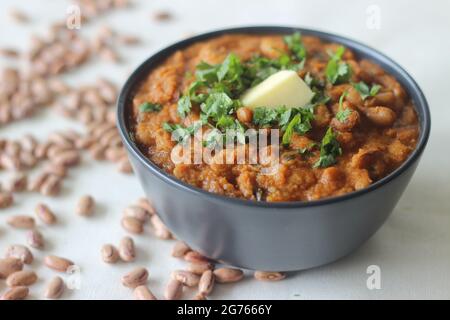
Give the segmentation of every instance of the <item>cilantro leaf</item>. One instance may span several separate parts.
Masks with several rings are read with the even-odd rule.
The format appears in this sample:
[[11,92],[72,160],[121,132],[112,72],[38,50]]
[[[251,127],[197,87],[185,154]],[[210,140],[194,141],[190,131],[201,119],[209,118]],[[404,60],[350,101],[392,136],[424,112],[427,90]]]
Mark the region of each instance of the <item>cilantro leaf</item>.
[[278,116],[278,112],[276,109],[270,108],[258,107],[254,109],[252,122],[256,125],[262,127],[270,126],[273,125],[277,123]]
[[369,93],[370,93],[370,96],[374,96],[378,93],[381,88],[381,86],[377,84],[376,84],[372,86]]
[[221,131],[215,128],[213,128],[207,135],[205,140],[203,142],[203,146],[207,147],[208,148],[213,149],[217,146],[219,146],[223,145],[224,137]]
[[295,32],[294,34],[287,36],[284,37],[284,40],[287,45],[289,50],[293,53],[296,58],[300,61],[304,60],[306,57],[306,50],[302,42],[300,32]]
[[143,102],[139,107],[139,112],[158,112],[162,109],[162,105],[160,104],[153,103],[147,102]]
[[192,105],[189,96],[182,96],[178,101],[177,107],[177,111],[179,115],[183,118],[185,118],[187,114],[191,111]]
[[190,138],[197,130],[201,128],[202,124],[201,121],[196,121],[191,125],[187,127],[182,126],[184,125],[176,124],[172,124],[165,122],[163,124],[163,129],[170,133],[172,133],[172,138],[179,143],[180,143],[184,144],[188,142]]
[[300,122],[301,118],[300,113],[293,117],[293,118],[289,123],[282,137],[282,144],[285,145],[289,145],[293,134],[294,132],[294,127]]
[[352,112],[352,110],[348,108],[346,109],[343,108],[343,102],[344,98],[348,95],[348,91],[346,91],[340,96],[339,103],[339,109],[335,116],[338,121],[342,123],[346,121]]
[[211,93],[205,101],[200,107],[202,112],[205,113],[208,118],[212,118],[213,120],[217,121],[224,115],[228,115],[234,111],[234,103],[232,99],[225,93],[221,93],[217,92],[218,93]]
[[346,49],[342,46],[339,46],[335,53],[331,55],[330,60],[329,60],[325,71],[327,79],[331,84],[336,84],[348,82],[351,76],[351,70],[350,66],[346,63],[342,61],[342,57]]
[[318,160],[313,167],[316,168],[321,167],[323,168],[331,166],[337,162],[336,158],[342,154],[342,150],[336,138],[336,136],[331,126],[326,132],[321,142],[320,151],[320,156]]
[[353,84],[353,86],[358,92],[363,100],[365,100],[367,97],[374,96],[378,93],[381,88],[381,86],[377,84],[371,86],[370,90],[368,85],[362,81]]
[[[308,132],[312,127],[311,122],[314,118],[313,109],[311,108],[293,108],[289,111],[287,110],[281,115],[279,125],[284,129],[284,133],[282,139],[282,145],[289,145],[293,134],[295,132],[302,135]],[[288,115],[293,117],[286,126],[282,126],[282,123],[286,122]]]
[[336,118],[339,122],[344,123],[348,118],[352,112],[352,110],[350,109],[342,109],[344,110],[339,110],[336,115]]
[[222,64],[218,67],[217,76],[219,82],[225,79],[226,78],[229,80],[234,81],[238,80],[241,75],[243,72],[243,67],[241,64],[239,59],[235,54],[231,53],[225,59]]
[[212,83],[218,80],[217,77],[217,73],[219,66],[211,65],[203,61],[196,66],[196,71],[195,73],[197,80],[202,81],[208,83]]

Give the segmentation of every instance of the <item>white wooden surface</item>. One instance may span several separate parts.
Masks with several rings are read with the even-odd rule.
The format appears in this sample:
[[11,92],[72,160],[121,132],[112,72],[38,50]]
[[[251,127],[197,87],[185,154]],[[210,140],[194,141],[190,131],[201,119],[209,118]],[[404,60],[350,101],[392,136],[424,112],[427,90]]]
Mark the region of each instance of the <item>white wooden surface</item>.
[[[450,171],[448,141],[450,137],[448,87],[450,44],[448,37],[450,26],[450,3],[446,1],[336,1],[261,0],[193,1],[172,0],[168,1],[153,0],[149,1],[136,1],[134,8],[105,15],[94,25],[82,26],[81,32],[88,34],[104,22],[127,33],[137,33],[145,40],[142,46],[120,50],[126,61],[119,65],[104,63],[86,66],[66,77],[70,83],[86,83],[102,74],[120,83],[137,64],[160,48],[189,34],[230,26],[264,24],[304,26],[339,33],[371,45],[392,57],[407,69],[423,88],[431,107],[433,124],[431,138],[416,174],[391,217],[376,235],[351,256],[327,266],[292,274],[284,281],[277,283],[260,283],[249,278],[239,284],[216,286],[212,299],[240,298],[245,299],[311,299],[450,298],[449,274],[450,264]],[[116,243],[125,234],[119,224],[122,209],[140,196],[142,192],[136,178],[117,174],[111,165],[95,163],[86,158],[83,165],[74,171],[64,185],[63,195],[53,200],[27,194],[19,195],[15,207],[0,212],[0,254],[10,243],[24,243],[24,232],[11,230],[5,226],[6,217],[13,214],[31,213],[37,200],[46,200],[60,216],[61,223],[53,227],[39,226],[50,244],[45,252],[34,251],[36,259],[33,265],[41,279],[31,289],[31,298],[42,298],[43,285],[54,273],[42,267],[42,258],[47,252],[68,257],[76,262],[81,268],[79,289],[65,292],[64,299],[131,299],[131,292],[120,284],[120,277],[134,266],[147,266],[150,271],[149,287],[160,297],[171,270],[183,267],[183,263],[170,257],[171,242],[158,241],[150,232],[135,238],[138,248],[138,258],[135,264],[106,265],[100,261],[99,251],[102,244],[109,242]],[[50,22],[64,19],[69,2],[52,0],[33,1],[17,0],[1,0],[0,5],[0,46],[10,46],[25,49],[29,35],[33,32],[42,33]],[[0,136],[17,137],[28,131],[42,138],[50,131],[70,125],[77,128],[77,124],[45,112],[37,117],[0,129]],[[101,207],[94,217],[84,219],[73,214],[76,198],[85,193],[93,194]],[[366,270],[369,265],[378,265],[381,269],[381,290],[368,290],[366,286]],[[5,15],[9,7],[21,8],[31,16],[32,22],[24,26],[12,24]],[[366,24],[368,16],[366,11],[369,5],[377,5],[380,10],[380,30],[369,29]],[[169,10],[176,16],[172,21],[157,24],[149,18],[154,10]],[[12,64],[10,60],[0,59],[1,66]],[[0,280],[0,292],[5,290],[6,284]],[[0,180],[8,176],[1,172]]]

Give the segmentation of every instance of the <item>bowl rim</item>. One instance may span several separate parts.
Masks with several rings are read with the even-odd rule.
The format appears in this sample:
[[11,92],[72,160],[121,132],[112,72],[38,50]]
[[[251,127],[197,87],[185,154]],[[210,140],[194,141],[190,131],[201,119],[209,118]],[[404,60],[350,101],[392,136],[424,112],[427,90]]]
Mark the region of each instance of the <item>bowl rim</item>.
[[[123,141],[128,150],[149,170],[163,182],[198,196],[206,196],[210,201],[233,203],[237,205],[266,208],[299,208],[312,207],[342,202],[365,194],[380,188],[402,174],[419,159],[429,139],[431,124],[431,117],[428,103],[422,91],[416,82],[398,63],[379,51],[358,41],[336,34],[302,27],[261,25],[263,26],[250,26],[227,28],[199,34],[176,42],[157,51],[138,66],[128,78],[121,90],[117,102],[117,126]],[[416,148],[398,168],[386,176],[363,189],[332,197],[309,201],[294,201],[272,202],[259,201],[230,197],[210,192],[188,184],[167,173],[143,155],[129,135],[126,116],[126,107],[129,100],[129,94],[133,92],[134,87],[141,82],[143,73],[149,71],[154,63],[158,63],[169,55],[194,43],[227,34],[288,34],[298,31],[305,35],[315,36],[327,41],[334,42],[345,45],[355,51],[368,55],[371,60],[383,65],[383,70],[388,66],[390,74],[394,73],[395,78],[402,83],[410,97],[415,96],[414,103],[419,115],[420,132]]]

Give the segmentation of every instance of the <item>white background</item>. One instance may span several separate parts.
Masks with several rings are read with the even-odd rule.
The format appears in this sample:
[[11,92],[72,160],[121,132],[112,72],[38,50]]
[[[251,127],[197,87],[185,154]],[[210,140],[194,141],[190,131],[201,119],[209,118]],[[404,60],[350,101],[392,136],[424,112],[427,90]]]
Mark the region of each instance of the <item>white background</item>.
[[[450,117],[449,93],[450,55],[450,1],[290,1],[286,0],[266,1],[257,0],[197,1],[136,1],[134,8],[109,14],[101,18],[93,25],[83,26],[81,32],[91,35],[100,24],[106,23],[126,33],[138,34],[144,41],[141,46],[119,50],[125,61],[120,65],[98,62],[82,68],[65,78],[74,85],[96,80],[97,76],[108,76],[120,84],[134,67],[157,50],[190,34],[224,27],[261,24],[304,26],[338,33],[361,41],[384,52],[405,67],[419,83],[428,99],[432,114],[432,131],[429,143],[415,176],[391,217],[377,234],[351,256],[327,266],[290,274],[286,280],[278,283],[260,283],[249,277],[239,284],[217,286],[211,299],[313,299],[450,298],[449,274],[450,270],[450,163],[449,159]],[[65,299],[131,299],[131,291],[121,286],[120,279],[125,272],[135,266],[146,266],[150,271],[149,287],[160,297],[171,270],[183,267],[183,263],[170,257],[171,242],[158,240],[148,230],[145,235],[134,237],[138,247],[138,258],[135,264],[106,265],[100,261],[100,246],[108,242],[117,243],[124,233],[119,224],[122,209],[143,194],[136,178],[117,174],[112,165],[94,162],[86,158],[82,166],[72,171],[59,198],[48,200],[41,196],[26,194],[18,196],[15,207],[0,211],[0,255],[10,243],[24,243],[24,233],[5,227],[6,217],[13,214],[31,214],[37,201],[44,200],[54,208],[61,222],[55,227],[39,226],[49,242],[45,252],[34,251],[36,259],[32,267],[38,271],[41,280],[31,288],[31,298],[41,298],[45,282],[54,274],[42,266],[42,257],[48,253],[65,256],[75,261],[81,268],[81,289],[65,292]],[[1,0],[0,5],[0,45],[25,49],[30,33],[43,33],[49,23],[64,19],[69,2],[52,0],[29,1],[21,0]],[[76,123],[68,122],[48,112],[43,112],[39,116],[0,129],[0,136],[18,137],[28,131],[43,139],[49,131],[69,125],[78,128]],[[93,217],[84,219],[73,214],[76,198],[85,193],[92,193],[99,203],[99,209]],[[367,290],[366,285],[366,268],[373,263],[381,267],[381,290]],[[31,16],[32,22],[24,26],[13,24],[6,16],[7,8],[14,7],[22,9]],[[379,31],[366,27],[368,6],[374,4],[380,7],[381,22]],[[156,23],[150,17],[154,10],[169,10],[175,17],[172,22]],[[12,64],[11,60],[1,59],[0,64],[4,66]],[[5,290],[5,282],[0,280],[0,292]],[[8,176],[0,172],[0,180]]]

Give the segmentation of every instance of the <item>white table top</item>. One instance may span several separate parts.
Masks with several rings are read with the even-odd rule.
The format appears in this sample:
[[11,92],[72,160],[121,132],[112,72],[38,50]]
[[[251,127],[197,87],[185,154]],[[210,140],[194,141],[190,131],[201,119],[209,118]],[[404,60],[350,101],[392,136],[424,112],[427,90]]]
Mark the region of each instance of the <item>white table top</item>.
[[[109,14],[101,18],[94,25],[82,26],[81,32],[89,33],[104,22],[132,35],[139,31],[144,43],[140,46],[120,49],[125,61],[117,66],[101,62],[84,67],[65,77],[71,83],[85,83],[101,75],[108,76],[120,84],[129,72],[144,59],[160,48],[181,38],[187,34],[232,26],[262,24],[296,25],[334,32],[356,39],[377,48],[397,61],[411,73],[425,92],[431,108],[433,124],[430,141],[415,175],[393,214],[379,232],[356,252],[348,257],[331,265],[292,274],[284,281],[277,283],[259,283],[250,277],[239,284],[216,286],[211,299],[337,299],[450,298],[449,276],[450,264],[450,168],[448,141],[450,137],[448,91],[450,45],[447,32],[450,28],[450,3],[446,1],[348,1],[342,2],[320,0],[316,1],[281,0],[273,1],[249,0],[205,1],[155,0],[151,1],[136,1],[133,8]],[[44,285],[54,273],[42,266],[42,258],[48,253],[65,256],[75,261],[81,268],[81,289],[65,292],[64,299],[132,299],[131,291],[120,284],[120,277],[134,266],[146,266],[150,271],[149,287],[160,297],[171,270],[182,268],[184,264],[170,256],[171,241],[158,240],[149,231],[141,236],[134,236],[138,249],[138,260],[132,264],[105,265],[101,260],[99,251],[103,243],[117,243],[125,233],[119,223],[122,209],[143,194],[136,177],[116,173],[112,165],[91,161],[86,157],[83,165],[72,171],[69,179],[65,182],[63,194],[55,199],[48,199],[38,195],[18,194],[15,207],[0,211],[0,252],[4,251],[8,244],[24,242],[24,233],[6,227],[5,219],[12,214],[31,214],[36,202],[43,200],[50,204],[60,217],[60,223],[53,227],[38,226],[48,240],[48,248],[41,252],[34,250],[35,260],[33,267],[41,278],[31,289],[31,298],[42,298]],[[25,49],[29,35],[33,32],[44,32],[49,23],[65,17],[68,1],[34,1],[2,0],[0,4],[0,45]],[[43,138],[50,131],[68,126],[79,128],[78,124],[45,112],[38,116],[0,129],[0,135],[13,138],[29,132]],[[78,196],[87,193],[93,194],[101,207],[94,217],[82,219],[73,212]],[[32,17],[31,23],[24,25],[11,24],[5,16],[7,9],[13,6],[22,9]],[[368,290],[366,286],[368,265],[378,265],[381,269],[381,290]],[[380,30],[366,28],[367,8],[374,3],[380,8]],[[175,16],[174,20],[158,24],[150,19],[151,12],[159,9],[171,11]],[[0,59],[0,66],[11,64],[8,60]],[[5,290],[6,284],[0,280],[0,292]],[[0,181],[8,175],[0,172]]]

